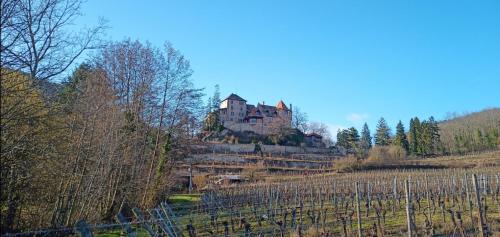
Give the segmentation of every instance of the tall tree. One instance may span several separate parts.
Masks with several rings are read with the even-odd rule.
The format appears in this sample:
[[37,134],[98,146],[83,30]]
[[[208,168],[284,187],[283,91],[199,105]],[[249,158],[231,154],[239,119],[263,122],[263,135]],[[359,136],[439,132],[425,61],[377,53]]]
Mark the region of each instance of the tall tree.
[[[438,153],[440,148],[440,139],[439,128],[437,123],[432,116],[428,120],[424,120],[421,124],[420,129],[420,138],[419,149],[420,155],[426,156],[433,155]],[[468,139],[468,141],[472,141],[474,139]]]
[[432,134],[431,127],[430,123],[426,120],[423,120],[421,124],[419,134],[420,132],[420,140],[418,148],[419,152],[420,155],[425,156],[430,154],[431,153],[432,139]]
[[87,50],[101,46],[99,39],[105,28],[103,20],[95,27],[77,31],[70,27],[79,15],[83,0],[2,0],[1,29],[1,67],[28,73],[32,79],[47,80],[59,75],[65,71],[81,55]]
[[405,131],[404,127],[401,121],[399,121],[396,127],[396,134],[393,141],[393,144],[402,147],[407,153],[409,150],[409,145]]
[[337,147],[340,147],[345,149],[346,153],[351,154],[355,154],[359,146],[359,141],[360,137],[358,132],[356,128],[352,127],[349,127],[351,128],[340,130],[338,131],[337,136],[337,144],[336,142]]
[[[47,180],[38,179],[50,163],[47,159],[50,155],[51,147],[47,134],[51,133],[51,119],[56,120],[49,115],[41,92],[33,86],[33,82],[28,75],[18,72],[13,72],[2,68],[0,79],[1,94],[0,98],[1,102],[0,110],[1,144],[0,166],[1,170],[0,183],[0,202],[2,209],[0,213],[1,233],[8,232],[18,228],[15,223],[19,223],[21,215],[21,209],[26,207],[31,200],[39,195],[44,196],[36,186],[34,182],[42,182]],[[26,210],[24,214],[41,214],[30,212],[33,210]]]
[[[100,46],[99,37],[104,29],[104,23],[89,29],[75,29],[71,24],[79,16],[83,0],[1,0],[0,37],[0,52],[1,120],[1,133],[2,141],[0,156],[2,160],[0,184],[1,190],[1,233],[8,232],[14,229],[21,229],[26,222],[26,216],[39,216],[50,211],[43,208],[53,203],[39,203],[42,198],[49,202],[53,196],[40,192],[44,187],[34,185],[46,182],[45,186],[51,186],[54,179],[53,175],[61,173],[57,170],[67,159],[62,159],[59,163],[53,162],[67,147],[61,145],[64,139],[55,139],[64,128],[68,121],[61,121],[55,102],[48,99],[46,92],[49,86],[57,86],[49,81],[63,74],[85,51]],[[3,190],[16,190],[5,195]],[[45,219],[36,223],[47,223]],[[81,149],[90,149],[86,145]],[[36,224],[31,222],[33,228]]]
[[414,155],[420,155],[419,149],[420,145],[421,129],[421,125],[420,121],[418,117],[417,117],[410,119],[410,125],[408,134],[409,148],[410,153]]
[[386,121],[382,116],[378,122],[375,135],[374,137],[375,143],[375,145],[380,146],[385,146],[390,144],[391,143],[390,138],[390,129]]
[[351,143],[354,147],[359,141],[360,137],[358,132],[356,128],[354,127],[350,127],[348,130],[348,139],[349,143]]
[[307,132],[308,128],[308,118],[306,113],[301,111],[302,110],[298,107],[294,106],[292,112],[293,110],[292,117],[292,128],[298,129],[299,130],[304,133]]
[[207,100],[207,102],[205,110],[206,110],[205,112],[207,115],[213,111],[213,98],[211,97],[210,96]]
[[328,127],[326,124],[319,122],[312,122],[307,125],[307,133],[315,133],[322,136],[323,137],[323,141],[327,146],[333,144],[331,136],[332,137]]
[[372,139],[369,128],[367,124],[368,123],[364,123],[363,128],[361,134],[360,143],[360,147],[363,151],[367,152],[372,146]]
[[211,97],[212,99],[211,104],[212,102],[212,107],[211,111],[215,111],[220,108],[219,107],[221,102],[220,86],[217,83],[214,88],[214,93],[212,97]]
[[433,116],[431,116],[428,120],[430,133],[431,137],[431,145],[430,149],[432,153],[433,154],[434,154],[438,153],[441,147],[441,143],[439,129],[439,128],[437,120],[436,122]]

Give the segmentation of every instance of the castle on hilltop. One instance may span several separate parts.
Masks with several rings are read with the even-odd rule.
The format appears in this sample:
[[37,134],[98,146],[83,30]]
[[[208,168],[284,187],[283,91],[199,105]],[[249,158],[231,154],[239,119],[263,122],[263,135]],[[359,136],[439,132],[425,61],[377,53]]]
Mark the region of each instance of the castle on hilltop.
[[271,106],[259,103],[256,105],[247,104],[246,100],[235,94],[232,94],[223,100],[220,104],[218,112],[220,121],[224,127],[234,131],[242,132],[245,131],[250,131],[259,134],[266,135],[276,133],[278,129],[287,128],[291,128],[292,116],[292,105],[289,109],[283,101],[279,101],[276,106]]

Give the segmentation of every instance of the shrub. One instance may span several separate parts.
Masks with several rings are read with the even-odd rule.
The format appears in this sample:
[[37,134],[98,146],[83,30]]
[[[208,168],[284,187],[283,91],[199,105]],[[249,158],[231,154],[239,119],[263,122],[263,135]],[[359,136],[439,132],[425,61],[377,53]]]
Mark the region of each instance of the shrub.
[[242,171],[242,175],[249,179],[248,180],[252,182],[256,181],[264,176],[263,174],[265,171],[266,167],[263,161],[260,161],[255,164],[250,164]]
[[367,164],[374,165],[374,164],[379,165],[391,163],[397,163],[402,160],[406,158],[406,152],[403,148],[398,146],[391,145],[389,146],[376,146],[371,149],[370,149],[367,161],[366,162]]
[[361,168],[361,164],[359,160],[353,155],[349,155],[345,158],[336,160],[333,161],[333,167],[336,171],[341,172],[348,172],[357,170]]
[[193,183],[198,191],[204,188],[208,183],[208,175],[202,174],[204,175],[195,175],[193,178]]
[[395,146],[393,145],[388,147],[388,154],[392,159],[401,160],[405,159],[407,154],[405,149],[400,146]]

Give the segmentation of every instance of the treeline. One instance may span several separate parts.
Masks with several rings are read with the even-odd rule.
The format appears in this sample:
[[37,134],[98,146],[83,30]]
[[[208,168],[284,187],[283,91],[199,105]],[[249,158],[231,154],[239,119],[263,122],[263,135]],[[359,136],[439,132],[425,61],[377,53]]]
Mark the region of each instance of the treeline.
[[390,149],[395,157],[404,157],[408,156],[419,157],[428,157],[440,155],[460,154],[497,149],[500,145],[500,109],[491,109],[461,117],[456,118],[438,123],[432,116],[425,120],[420,120],[417,116],[409,120],[409,129],[405,130],[403,123],[400,120],[396,127],[396,131],[393,136],[391,129],[384,118],[379,119],[373,138],[366,122],[360,135],[357,129],[353,127],[346,129],[338,130],[337,137],[336,147],[348,154],[354,155],[359,158],[366,158],[370,155],[370,151],[375,148],[380,149],[385,147]]
[[[1,107],[1,233],[14,232],[31,229],[72,225],[81,218],[91,222],[110,221],[121,208],[128,206],[149,207],[164,199],[174,182],[171,177],[173,164],[189,152],[189,141],[200,128],[200,121],[202,114],[202,91],[194,87],[191,77],[192,71],[188,60],[168,42],[161,48],[145,43],[128,40],[102,43],[99,39],[99,33],[103,26],[98,26],[80,35],[72,35],[66,31],[68,24],[77,16],[82,2],[78,0],[48,1],[7,1],[2,1]],[[98,49],[67,78],[60,83],[63,74],[84,51],[94,48]]]

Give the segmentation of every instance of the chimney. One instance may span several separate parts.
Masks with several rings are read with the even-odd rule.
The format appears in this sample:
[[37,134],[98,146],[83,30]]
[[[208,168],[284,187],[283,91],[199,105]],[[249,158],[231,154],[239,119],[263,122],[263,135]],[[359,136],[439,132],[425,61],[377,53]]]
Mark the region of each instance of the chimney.
[[263,100],[262,105],[265,105],[265,101],[264,102]]

